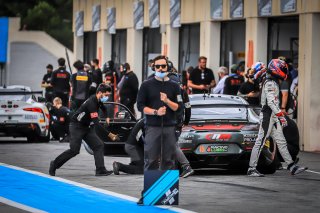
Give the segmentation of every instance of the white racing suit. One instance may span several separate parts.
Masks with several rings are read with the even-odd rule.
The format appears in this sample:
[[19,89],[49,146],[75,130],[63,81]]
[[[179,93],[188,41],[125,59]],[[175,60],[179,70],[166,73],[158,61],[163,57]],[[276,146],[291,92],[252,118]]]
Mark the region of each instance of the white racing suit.
[[276,143],[280,153],[284,160],[288,165],[292,164],[293,162],[291,155],[290,155],[287,147],[287,143],[283,133],[282,126],[279,119],[276,115],[281,113],[279,106],[279,86],[275,80],[267,79],[263,85],[261,92],[261,101],[262,109],[260,113],[260,126],[258,136],[255,143],[254,147],[253,147],[250,159],[249,166],[254,168],[257,166],[259,157],[262,149],[267,139],[270,135]]

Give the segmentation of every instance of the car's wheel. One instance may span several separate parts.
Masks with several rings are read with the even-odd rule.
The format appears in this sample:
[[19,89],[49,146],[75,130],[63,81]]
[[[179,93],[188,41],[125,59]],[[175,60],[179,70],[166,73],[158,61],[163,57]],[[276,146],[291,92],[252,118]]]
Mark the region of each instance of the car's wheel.
[[35,134],[31,134],[27,136],[27,141],[30,143],[35,143],[39,142],[39,136],[38,135],[34,133]]
[[277,158],[277,150],[276,145],[270,137],[266,142],[261,152],[257,169],[260,172],[263,174],[272,174],[276,172],[278,162],[279,162]]
[[89,154],[93,155],[93,151],[89,146],[84,140],[82,140],[82,144],[83,144],[85,149]]
[[48,143],[50,140],[50,134],[49,132],[47,136],[39,136],[39,142]]

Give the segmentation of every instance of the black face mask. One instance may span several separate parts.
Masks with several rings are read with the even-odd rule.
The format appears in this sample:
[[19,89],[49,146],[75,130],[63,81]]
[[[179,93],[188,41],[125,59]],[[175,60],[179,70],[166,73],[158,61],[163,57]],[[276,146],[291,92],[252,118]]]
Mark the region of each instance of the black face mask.
[[52,70],[47,70],[47,74],[53,73],[52,72]]

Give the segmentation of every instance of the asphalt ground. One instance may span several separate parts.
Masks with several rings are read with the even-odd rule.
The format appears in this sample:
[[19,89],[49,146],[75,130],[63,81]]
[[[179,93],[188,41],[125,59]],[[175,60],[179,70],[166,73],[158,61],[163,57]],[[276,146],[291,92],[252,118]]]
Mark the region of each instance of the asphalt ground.
[[[257,178],[247,177],[246,175],[223,170],[204,170],[197,171],[195,175],[185,179],[180,179],[180,195],[179,208],[199,212],[279,212],[283,213],[288,212],[320,212],[320,153],[313,153],[301,152],[299,156],[301,165],[305,165],[309,167],[308,171],[293,177],[285,170],[278,171],[274,174],[261,178]],[[93,156],[89,155],[82,147],[81,153],[77,156],[69,161],[60,169],[55,173],[58,177],[106,190],[134,197],[139,198],[143,184],[143,175],[131,175],[123,174],[104,177],[97,177],[93,175],[95,171]],[[48,174],[49,162],[62,152],[67,149],[69,144],[52,141],[49,143],[30,144],[23,141],[19,141],[9,142],[1,139],[0,144],[0,162],[30,170]],[[112,169],[112,162],[116,160],[124,163],[128,163],[129,159],[125,157],[114,157],[106,156],[105,161],[106,169]],[[25,212],[17,208],[0,203],[0,212]]]

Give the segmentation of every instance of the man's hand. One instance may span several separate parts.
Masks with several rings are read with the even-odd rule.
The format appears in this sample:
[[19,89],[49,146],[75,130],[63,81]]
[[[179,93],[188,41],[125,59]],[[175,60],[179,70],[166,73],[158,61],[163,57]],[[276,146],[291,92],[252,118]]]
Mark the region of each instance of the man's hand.
[[277,113],[276,115],[278,118],[282,126],[283,127],[284,127],[288,126],[287,119],[286,121],[285,114],[282,112]]
[[157,111],[158,116],[162,116],[166,114],[166,107],[164,106],[162,107],[160,107]]
[[162,102],[167,103],[168,101],[167,94],[160,92],[160,98]]

